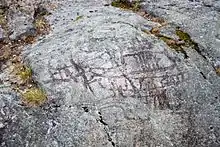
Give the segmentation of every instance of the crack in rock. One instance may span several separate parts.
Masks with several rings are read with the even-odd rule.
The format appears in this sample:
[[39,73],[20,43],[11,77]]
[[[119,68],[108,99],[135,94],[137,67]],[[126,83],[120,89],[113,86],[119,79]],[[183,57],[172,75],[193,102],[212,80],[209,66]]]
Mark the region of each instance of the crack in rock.
[[111,144],[113,147],[116,147],[116,145],[112,138],[111,137],[109,132],[109,128],[107,123],[103,120],[103,116],[102,116],[101,112],[98,112],[99,116],[99,119],[97,121],[101,123],[104,127],[104,130],[108,138],[108,140]]

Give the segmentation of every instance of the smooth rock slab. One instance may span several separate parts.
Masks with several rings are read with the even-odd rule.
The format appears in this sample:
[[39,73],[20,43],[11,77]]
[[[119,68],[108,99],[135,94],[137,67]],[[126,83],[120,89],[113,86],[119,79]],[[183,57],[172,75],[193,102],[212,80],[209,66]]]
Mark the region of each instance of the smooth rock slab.
[[[219,128],[220,124],[219,109],[219,78],[210,70],[210,75],[216,83],[203,77],[194,60],[184,59],[182,55],[171,49],[162,41],[152,35],[144,33],[141,28],[145,25],[154,27],[160,25],[143,18],[131,12],[104,6],[105,1],[98,1],[90,2],[82,1],[68,1],[63,3],[63,7],[57,10],[49,19],[52,23],[53,32],[46,37],[24,51],[24,60],[32,67],[36,80],[48,92],[48,104],[37,109],[19,109],[17,112],[19,124],[12,123],[3,135],[3,141],[5,145],[12,146],[16,144],[20,146],[77,146],[81,147],[96,146],[117,146],[121,147],[138,146],[200,146],[219,145]],[[187,52],[197,59],[199,65],[208,65],[202,68],[209,69],[211,68],[201,56],[189,48]]]

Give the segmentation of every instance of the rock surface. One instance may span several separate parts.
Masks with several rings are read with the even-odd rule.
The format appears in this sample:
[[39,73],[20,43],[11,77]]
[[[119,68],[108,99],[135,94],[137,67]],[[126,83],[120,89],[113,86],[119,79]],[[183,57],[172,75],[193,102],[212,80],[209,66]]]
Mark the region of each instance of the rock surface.
[[[189,58],[185,58],[184,54],[171,48],[158,37],[143,30],[149,31],[153,28],[162,26],[161,24],[145,18],[131,11],[124,10],[106,5],[111,1],[99,0],[90,1],[84,0],[70,0],[62,2],[62,6],[54,11],[48,18],[52,28],[51,33],[25,49],[23,55],[25,62],[31,66],[34,73],[34,78],[46,91],[48,95],[48,102],[43,106],[36,108],[29,108],[23,105],[18,96],[2,83],[0,90],[0,140],[1,146],[40,146],[63,147],[73,146],[86,147],[91,146],[146,147],[150,146],[179,147],[193,146],[197,147],[220,146],[220,79],[212,65],[220,56],[219,47],[215,45],[217,41],[214,27],[217,23],[217,17],[219,13],[217,2],[213,1],[195,2],[174,1],[169,3],[165,1],[145,1],[146,10],[150,10],[157,15],[167,19],[169,23],[161,30],[163,34],[178,38],[175,33],[177,25],[183,27],[199,45],[202,55],[191,46],[183,48]],[[193,4],[199,5],[203,8],[197,9],[207,11],[199,21],[195,19],[199,16],[194,9]],[[188,10],[188,17],[182,15],[171,9],[180,10],[179,6],[183,7],[182,11]],[[172,11],[169,15],[164,11]],[[161,8],[166,5],[168,10]],[[197,23],[193,27],[192,22]],[[209,33],[203,30],[206,29]]]
[[[7,24],[5,32],[5,37],[8,37],[13,40],[18,39],[19,36],[25,33],[28,33],[34,26],[33,27],[34,16],[38,7],[43,6],[47,7],[48,9],[52,8],[53,4],[59,4],[58,0],[52,0],[54,1],[48,0],[22,0],[18,1],[12,0],[1,0],[0,7],[0,12],[2,11],[4,12],[3,15],[6,19],[7,20]],[[1,34],[0,37],[1,39]],[[0,20],[1,21],[1,17]]]
[[194,40],[200,44],[200,47],[205,55],[210,58],[208,59],[213,62],[213,64],[219,61],[220,51],[220,1],[216,0],[191,0],[187,1],[173,0],[172,1],[168,0],[156,0],[158,1],[144,0],[144,7],[149,11],[150,11],[156,15],[163,17],[170,22],[178,25],[185,29],[191,36]]

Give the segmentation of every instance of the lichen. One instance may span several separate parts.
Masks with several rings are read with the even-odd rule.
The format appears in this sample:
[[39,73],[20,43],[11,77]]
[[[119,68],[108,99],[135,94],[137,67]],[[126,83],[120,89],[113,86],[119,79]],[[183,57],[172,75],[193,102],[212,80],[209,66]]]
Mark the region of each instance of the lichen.
[[27,90],[22,94],[22,98],[23,102],[29,106],[39,106],[43,104],[43,102],[44,104],[47,98],[46,94],[44,90],[40,88],[32,88]]

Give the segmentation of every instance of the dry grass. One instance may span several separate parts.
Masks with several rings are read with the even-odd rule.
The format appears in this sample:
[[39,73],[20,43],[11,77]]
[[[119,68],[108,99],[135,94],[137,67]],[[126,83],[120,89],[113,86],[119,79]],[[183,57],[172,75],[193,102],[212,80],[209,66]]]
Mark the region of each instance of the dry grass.
[[39,106],[43,104],[46,100],[47,98],[46,94],[42,89],[38,88],[32,88],[27,90],[22,94],[22,98],[23,102],[29,106]]
[[30,67],[22,66],[24,67],[22,67],[17,71],[17,75],[19,76],[21,80],[25,82],[29,81],[32,77],[32,71]]
[[[4,39],[0,41],[0,67],[1,69],[2,65],[7,63],[7,67],[4,70],[7,76],[7,79],[2,82],[4,82],[11,85],[11,88],[17,92],[21,94],[22,103],[23,102],[29,106],[39,106],[43,104],[46,100],[47,98],[45,91],[40,88],[39,87],[36,81],[34,81],[32,74],[32,70],[31,68],[27,66],[22,62],[21,53],[23,49],[23,46],[34,43],[38,38],[40,36],[42,36],[49,33],[50,29],[50,25],[44,16],[51,14],[45,9],[36,9],[34,15],[35,15],[33,23],[34,29],[36,29],[37,30],[32,33],[28,32],[20,35],[17,40]],[[1,6],[0,11],[0,26],[4,31],[7,37],[9,31],[8,22],[8,8],[2,8]],[[26,13],[26,10],[21,9],[22,13]]]
[[45,18],[44,17],[40,17],[36,19],[35,19],[34,23],[33,23],[35,28],[36,28],[38,34],[47,34],[45,33],[49,32],[49,28],[50,28],[49,24]]
[[220,67],[216,68],[216,73],[219,77],[220,75]]
[[0,61],[9,59],[11,55],[11,51],[10,47],[9,47],[5,45],[5,46],[1,48],[0,46]]

